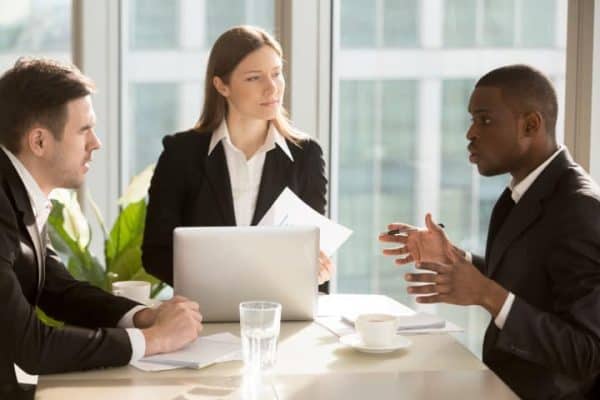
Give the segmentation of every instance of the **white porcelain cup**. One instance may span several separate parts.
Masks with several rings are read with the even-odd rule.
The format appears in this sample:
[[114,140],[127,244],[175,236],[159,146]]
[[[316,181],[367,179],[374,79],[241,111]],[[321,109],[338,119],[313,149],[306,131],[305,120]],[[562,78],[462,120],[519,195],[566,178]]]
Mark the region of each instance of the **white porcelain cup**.
[[399,320],[396,316],[387,314],[362,314],[356,319],[355,328],[363,343],[368,346],[377,347],[383,347],[391,345],[393,343],[399,323]]
[[137,302],[144,304],[148,303],[150,298],[151,286],[149,282],[143,281],[138,281],[131,280],[127,281],[120,281],[112,283],[112,293],[115,295],[125,297]]

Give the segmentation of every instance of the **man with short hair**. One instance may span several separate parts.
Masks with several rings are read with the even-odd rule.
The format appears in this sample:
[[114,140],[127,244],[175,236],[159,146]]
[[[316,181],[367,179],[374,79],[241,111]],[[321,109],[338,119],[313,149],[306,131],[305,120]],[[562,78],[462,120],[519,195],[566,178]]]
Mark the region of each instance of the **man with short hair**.
[[[524,65],[511,65],[491,71],[477,82],[468,104],[473,123],[467,132],[469,159],[483,176],[511,173],[512,180],[495,205],[490,219],[485,258],[477,257],[458,249],[428,214],[425,229],[393,235],[381,234],[380,241],[401,244],[398,248],[384,250],[384,254],[399,256],[395,263],[401,265],[414,261],[423,272],[405,274],[406,281],[426,284],[408,287],[408,293],[416,294],[418,303],[448,303],[462,305],[480,305],[493,317],[484,336],[483,361],[522,398],[599,398],[595,384],[600,372],[600,190],[586,172],[572,160],[566,148],[557,144],[555,134],[557,107],[556,95],[549,80],[537,70]],[[389,228],[403,230],[411,227],[405,224],[391,224]]]
[[[90,96],[93,90],[93,83],[72,66],[41,59],[21,59],[0,78],[0,327],[0,399],[32,397],[33,391],[25,392],[16,382],[14,364],[31,374],[54,373],[127,364],[146,355],[175,350],[194,340],[202,329],[198,305],[179,296],[154,310],[122,297],[117,297],[72,277],[47,243],[46,225],[50,209],[48,194],[55,188],[77,188],[82,184],[94,151],[101,147],[95,132],[95,117]],[[52,317],[65,322],[65,328],[57,329],[44,325],[36,316],[36,305]]]

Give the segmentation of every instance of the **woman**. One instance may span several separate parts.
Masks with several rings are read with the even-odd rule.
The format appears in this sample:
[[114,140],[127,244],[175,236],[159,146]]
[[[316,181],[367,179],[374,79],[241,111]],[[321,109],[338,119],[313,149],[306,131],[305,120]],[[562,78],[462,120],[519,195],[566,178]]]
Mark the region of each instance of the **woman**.
[[[280,44],[261,28],[241,26],[228,30],[217,39],[211,51],[206,72],[204,106],[198,123],[193,129],[163,138],[164,149],[156,167],[149,192],[149,202],[142,250],[144,267],[150,273],[169,284],[173,283],[173,251],[172,236],[174,228],[180,226],[245,226],[257,224],[285,187],[289,187],[306,203],[318,212],[324,213],[326,202],[326,182],[321,148],[317,143],[291,126],[282,105],[285,83],[282,73],[282,53]],[[323,284],[329,279],[333,264],[321,251],[320,258],[319,284]],[[320,286],[320,291],[327,291],[329,287],[325,284]]]

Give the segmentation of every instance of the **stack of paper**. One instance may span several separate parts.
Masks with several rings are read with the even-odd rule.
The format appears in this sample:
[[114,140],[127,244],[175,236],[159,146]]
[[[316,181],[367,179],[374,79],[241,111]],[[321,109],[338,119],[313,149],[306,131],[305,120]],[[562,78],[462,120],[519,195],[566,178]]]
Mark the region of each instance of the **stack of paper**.
[[216,363],[241,359],[240,343],[240,339],[234,335],[229,333],[220,333],[212,335],[201,337],[197,339],[182,349],[174,352],[155,355],[142,358],[140,361],[132,363],[133,366],[144,371],[159,371],[184,367],[191,368],[202,368]]

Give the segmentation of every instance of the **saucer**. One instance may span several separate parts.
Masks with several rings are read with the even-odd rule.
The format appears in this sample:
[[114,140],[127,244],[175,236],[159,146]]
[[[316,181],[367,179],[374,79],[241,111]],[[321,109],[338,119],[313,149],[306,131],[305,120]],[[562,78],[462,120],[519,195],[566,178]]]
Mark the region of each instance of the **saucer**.
[[345,345],[349,346],[359,351],[369,353],[386,353],[391,352],[411,346],[412,342],[408,339],[400,335],[396,335],[393,341],[390,345],[384,346],[368,346],[363,343],[359,335],[355,333],[341,337],[340,342]]

